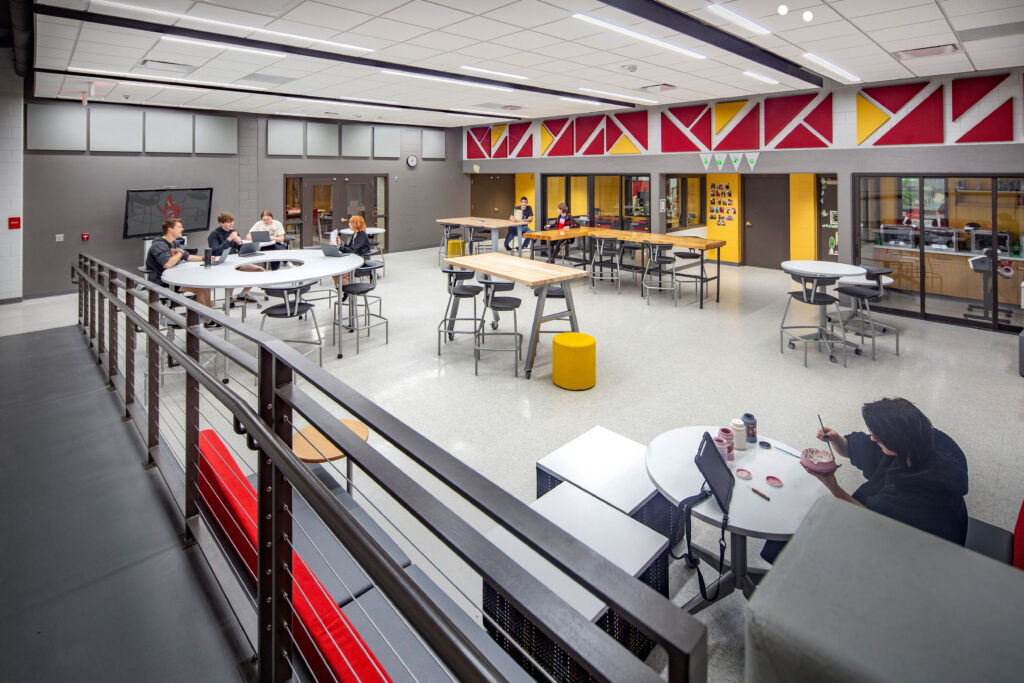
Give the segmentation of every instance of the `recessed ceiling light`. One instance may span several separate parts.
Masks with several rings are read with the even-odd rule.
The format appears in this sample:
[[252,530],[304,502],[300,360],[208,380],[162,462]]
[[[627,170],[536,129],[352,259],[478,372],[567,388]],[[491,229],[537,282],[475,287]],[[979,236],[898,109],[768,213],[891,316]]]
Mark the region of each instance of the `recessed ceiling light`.
[[789,10],[788,6],[784,4],[780,4],[777,9],[778,14],[782,16],[783,16],[787,15]]
[[828,70],[846,80],[850,82],[861,82],[860,78],[826,60],[811,53],[804,53],[803,57],[808,60]]
[[269,56],[280,58],[284,58],[289,56],[285,53],[259,49],[238,47],[232,45],[207,41],[189,39],[172,36],[163,36],[160,40],[169,42],[187,44],[218,49]]
[[233,29],[239,29],[263,35],[284,38],[299,44],[305,42],[343,49],[372,53],[373,49],[329,40],[318,39],[307,36],[277,31],[228,22],[204,18],[192,15],[173,12],[106,0],[91,0],[90,6],[102,6],[182,20],[195,22]]
[[802,17],[803,21],[807,22],[811,22],[813,19],[813,13],[810,11],[807,11],[803,12]]
[[459,68],[464,70],[482,73],[496,76],[521,80],[527,80],[528,77],[504,72],[464,65]]
[[581,98],[571,97],[567,96],[563,96],[558,99],[565,101],[587,104],[597,106],[607,106],[606,104],[598,101]]
[[744,71],[743,74],[748,77],[757,80],[770,84],[777,85],[779,82],[775,80],[757,73],[749,71]]
[[603,21],[583,14],[574,14],[573,18],[581,20],[611,31],[613,31],[640,41],[655,45],[664,49],[682,54],[695,59],[706,59],[706,56],[664,41],[612,24]]
[[392,75],[417,78],[453,84],[495,90],[505,92],[512,92],[512,88],[479,83],[451,78],[447,78],[403,71],[391,69],[382,69],[380,73]]
[[654,104],[659,104],[659,101],[639,97],[632,95],[623,94],[584,87],[579,87],[578,90],[586,92],[609,96],[623,99],[632,100],[643,103]]
[[715,4],[707,5],[707,10],[716,15],[736,25],[746,29],[756,34],[765,35],[772,33],[770,31],[750,20],[724,7]]

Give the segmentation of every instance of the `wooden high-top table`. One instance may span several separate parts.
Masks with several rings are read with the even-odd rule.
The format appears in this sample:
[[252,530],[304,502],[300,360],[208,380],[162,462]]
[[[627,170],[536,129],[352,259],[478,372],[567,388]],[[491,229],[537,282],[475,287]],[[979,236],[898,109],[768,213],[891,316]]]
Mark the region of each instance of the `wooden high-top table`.
[[[435,221],[442,225],[464,227],[473,230],[490,230],[492,241],[492,251],[497,252],[498,248],[499,230],[506,228],[516,228],[518,255],[522,255],[523,234],[517,227],[529,225],[529,221],[513,221],[489,218],[471,217],[457,217],[455,218],[440,218]],[[471,235],[468,244],[470,249],[472,242]]]
[[[716,281],[716,302],[720,301],[720,248],[726,245],[725,241],[691,236],[651,233],[637,231],[582,227],[563,230],[547,230],[531,232],[528,238],[543,241],[557,241],[589,236],[593,237],[613,239],[625,242],[646,242],[660,244],[670,244],[676,247],[697,250],[700,257],[699,264],[701,276],[698,280],[699,286],[699,307],[703,308],[705,282]],[[716,276],[704,278],[705,252],[711,249],[716,250]],[[554,248],[549,250],[549,261],[553,261]]]
[[[446,264],[520,283],[536,291],[537,301],[524,367],[525,378],[530,378],[534,363],[541,325],[546,322],[568,318],[572,332],[578,332],[579,328],[572,296],[570,280],[587,277],[587,273],[578,269],[526,259],[496,252],[466,256],[450,257],[443,260]],[[563,282],[562,290],[566,304],[566,310],[544,316],[544,308],[550,285]]]

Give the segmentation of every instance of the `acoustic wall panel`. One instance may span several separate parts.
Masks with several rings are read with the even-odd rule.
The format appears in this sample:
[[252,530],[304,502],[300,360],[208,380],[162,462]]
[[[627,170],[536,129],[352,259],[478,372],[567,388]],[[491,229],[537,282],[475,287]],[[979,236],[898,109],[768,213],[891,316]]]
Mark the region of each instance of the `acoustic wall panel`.
[[371,156],[372,144],[372,130],[371,126],[365,125],[341,125],[342,145],[341,153],[343,157],[351,157],[368,158]]
[[193,115],[189,113],[170,111],[146,111],[144,120],[145,126],[144,148],[147,153],[181,153],[190,154],[193,150]]
[[373,158],[397,158],[401,155],[400,134],[400,128],[384,126],[373,126]]
[[94,106],[89,109],[89,147],[90,151],[113,152],[143,152],[143,110],[124,107],[114,107]]
[[314,157],[339,157],[339,133],[338,124],[313,122],[306,122],[306,155]]
[[304,121],[299,120],[267,119],[267,156],[303,156]]
[[446,158],[445,141],[445,132],[440,130],[434,130],[424,129],[422,132],[422,159],[440,159],[442,160]]
[[195,114],[195,139],[194,148],[196,154],[227,154],[234,155],[238,153],[238,121],[236,117],[216,116]]
[[26,128],[27,126],[26,148],[30,150],[50,150],[83,151],[87,150],[88,111],[85,107],[60,104],[45,104],[29,103],[27,107]]

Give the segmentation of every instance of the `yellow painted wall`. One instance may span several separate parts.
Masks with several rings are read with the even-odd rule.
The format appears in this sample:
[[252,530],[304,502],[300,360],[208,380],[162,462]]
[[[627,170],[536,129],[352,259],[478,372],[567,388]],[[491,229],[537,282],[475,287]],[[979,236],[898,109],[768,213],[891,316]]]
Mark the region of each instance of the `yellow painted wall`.
[[789,175],[790,212],[790,259],[795,260],[815,260],[817,256],[817,215],[815,174],[805,173]]
[[589,213],[587,182],[587,176],[572,176],[569,178],[570,190],[570,197],[569,206],[571,214],[575,216],[585,215]]
[[[741,258],[741,226],[743,222],[741,196],[740,174],[708,174],[706,179],[708,200],[707,211],[707,233],[709,239],[725,240],[726,244],[721,250],[721,258],[723,262],[739,263]],[[719,185],[728,183],[732,193],[733,205],[738,210],[732,221],[726,221],[724,228],[716,225],[717,214],[713,214],[711,200],[713,196],[712,184]]]
[[[534,208],[535,216],[538,210],[535,200],[535,178],[534,174],[524,173],[517,173],[515,176],[515,206],[519,206],[519,199],[524,196],[527,197],[529,205]],[[534,229],[534,224],[531,220],[530,228]]]

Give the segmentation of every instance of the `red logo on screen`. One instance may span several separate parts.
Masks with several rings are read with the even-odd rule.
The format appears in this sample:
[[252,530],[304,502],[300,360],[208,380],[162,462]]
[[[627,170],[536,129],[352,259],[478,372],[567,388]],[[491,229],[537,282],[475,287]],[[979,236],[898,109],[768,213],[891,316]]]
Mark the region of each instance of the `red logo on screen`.
[[175,203],[172,196],[169,194],[163,205],[159,209],[165,218],[174,219],[178,218],[181,211],[182,207]]

